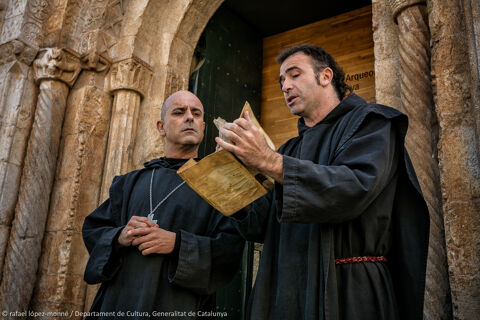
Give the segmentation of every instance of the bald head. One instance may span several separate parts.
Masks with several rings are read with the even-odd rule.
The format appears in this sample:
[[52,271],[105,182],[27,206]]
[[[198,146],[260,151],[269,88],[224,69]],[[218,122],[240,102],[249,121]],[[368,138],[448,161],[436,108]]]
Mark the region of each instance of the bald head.
[[167,111],[172,105],[176,104],[180,101],[188,101],[194,105],[200,106],[203,112],[203,106],[201,102],[198,98],[198,97],[189,91],[183,90],[174,93],[167,98],[162,105],[161,114],[161,120],[165,120],[165,116],[167,112]]
[[157,121],[157,128],[161,136],[165,137],[165,156],[185,159],[186,158],[196,157],[198,154],[198,147],[203,139],[205,126],[204,117],[204,110],[201,101],[195,95],[188,91],[177,91],[166,99],[162,107],[161,114],[161,120]]

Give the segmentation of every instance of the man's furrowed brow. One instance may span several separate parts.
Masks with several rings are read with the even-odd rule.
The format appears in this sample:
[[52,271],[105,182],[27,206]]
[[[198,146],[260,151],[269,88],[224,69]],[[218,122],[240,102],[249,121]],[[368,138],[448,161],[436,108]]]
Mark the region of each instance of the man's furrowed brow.
[[176,106],[171,109],[172,112],[177,111],[183,111],[188,107],[182,106]]
[[[171,110],[172,113],[176,111],[180,111],[185,112],[189,107],[190,106],[182,105],[178,105],[180,106],[173,107]],[[190,107],[192,111],[199,111],[203,113],[203,110],[201,108],[194,106],[192,106]]]

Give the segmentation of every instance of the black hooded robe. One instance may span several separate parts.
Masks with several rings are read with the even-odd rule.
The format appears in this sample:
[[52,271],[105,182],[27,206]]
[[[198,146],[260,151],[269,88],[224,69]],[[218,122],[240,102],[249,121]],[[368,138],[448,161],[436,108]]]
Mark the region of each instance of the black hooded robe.
[[[346,98],[321,121],[311,128],[299,119],[299,136],[290,140],[280,148],[283,158],[283,185],[277,184],[272,192],[254,202],[248,215],[234,214],[233,220],[245,239],[264,243],[259,269],[247,312],[248,319],[389,319],[422,319],[429,230],[429,214],[404,145],[404,140],[408,124],[407,117],[394,109],[376,104],[368,104],[354,93]],[[335,264],[335,259],[365,256],[386,257],[388,262],[368,262]]]
[[153,318],[185,319],[194,318],[199,310],[203,311],[201,318],[206,319],[205,315],[215,310],[214,292],[229,282],[238,270],[242,256],[244,241],[230,221],[209,205],[185,183],[167,199],[155,212],[155,218],[159,227],[177,233],[176,250],[171,254],[151,254],[144,257],[136,246],[120,247],[117,243],[118,235],[133,215],[146,217],[149,212],[149,192],[152,169],[156,168],[153,183],[153,207],[183,181],[175,171],[187,160],[160,158],[146,163],[144,168],[115,178],[110,189],[110,198],[106,201],[86,218],[82,230],[84,241],[90,256],[86,268],[84,278],[88,284],[102,283],[93,303],[90,314],[92,319],[100,315],[110,315],[105,318],[119,317],[145,319],[147,314]]

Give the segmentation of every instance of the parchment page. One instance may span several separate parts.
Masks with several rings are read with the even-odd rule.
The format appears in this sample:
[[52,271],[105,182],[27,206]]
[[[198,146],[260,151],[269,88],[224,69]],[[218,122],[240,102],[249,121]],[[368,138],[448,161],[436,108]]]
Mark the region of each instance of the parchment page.
[[189,185],[195,191],[210,204],[223,214],[229,216],[243,208],[260,197],[266,194],[267,191],[255,178],[232,154],[225,150],[221,150],[206,157],[192,166],[181,167],[177,172]]

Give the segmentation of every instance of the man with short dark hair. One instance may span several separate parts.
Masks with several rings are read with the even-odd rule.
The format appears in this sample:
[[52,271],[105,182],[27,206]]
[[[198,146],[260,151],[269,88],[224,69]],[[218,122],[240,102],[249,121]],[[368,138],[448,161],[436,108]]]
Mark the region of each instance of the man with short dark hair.
[[177,175],[177,171],[187,160],[198,156],[198,148],[204,136],[203,106],[198,98],[188,91],[179,91],[170,96],[163,105],[161,119],[157,123],[158,132],[165,138],[165,157],[145,162],[145,168],[114,178],[110,191],[110,198],[86,218],[82,231],[85,244],[90,254],[85,273],[85,279],[89,284],[102,283],[92,306],[92,318],[112,318],[111,315],[132,318],[211,318],[207,316],[215,313],[215,291],[229,282],[238,269],[242,255],[244,241],[230,222],[201,198]]
[[279,56],[281,89],[288,107],[292,113],[301,117],[298,123],[299,135],[288,141],[276,152],[268,147],[261,133],[251,122],[248,114],[226,125],[220,132],[232,142],[215,139],[220,146],[233,153],[248,166],[255,168],[274,178],[276,182],[274,190],[253,203],[249,211],[237,212],[232,218],[245,239],[264,243],[259,269],[249,306],[248,319],[422,319],[424,290],[429,229],[428,211],[404,145],[404,140],[407,128],[407,118],[397,110],[376,104],[369,104],[353,93],[345,97],[349,89],[344,80],[344,74],[329,54],[322,48],[308,45],[300,45],[288,49]]

